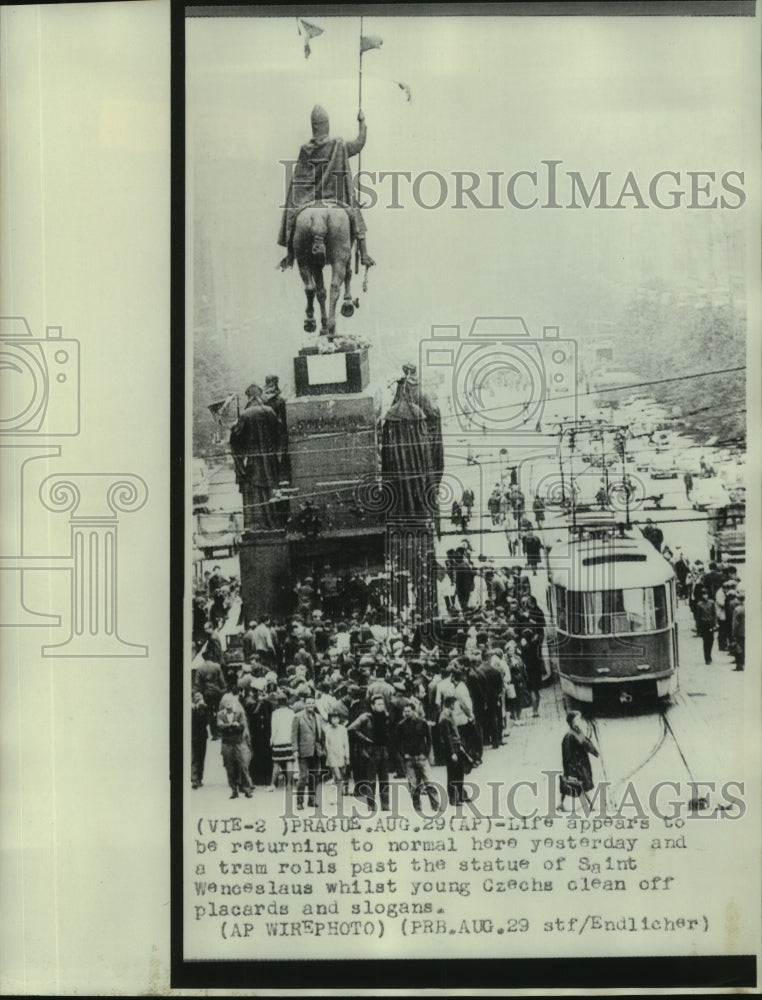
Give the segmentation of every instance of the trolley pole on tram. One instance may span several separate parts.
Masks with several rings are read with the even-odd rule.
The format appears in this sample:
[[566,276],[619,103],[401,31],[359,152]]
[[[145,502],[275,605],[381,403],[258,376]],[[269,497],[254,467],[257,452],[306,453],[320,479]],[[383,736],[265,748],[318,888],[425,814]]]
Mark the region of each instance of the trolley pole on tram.
[[574,479],[573,462],[573,456],[576,443],[576,428],[573,427],[569,429],[569,471],[571,499],[572,528],[574,532],[576,529],[576,495]]
[[631,527],[630,518],[630,486],[626,471],[626,441],[629,424],[625,427],[619,427],[616,433],[615,438],[616,448],[620,456],[622,464],[622,484],[625,497],[626,527],[629,531]]
[[564,505],[565,497],[565,486],[562,454],[563,432],[563,426],[560,422],[557,426],[558,426],[557,436],[559,437],[559,447],[558,452],[559,470],[561,490],[561,504]]
[[601,420],[600,425],[601,461],[604,474],[605,488],[606,496],[608,499],[610,485],[608,471],[608,464],[606,460],[605,445],[605,430]]

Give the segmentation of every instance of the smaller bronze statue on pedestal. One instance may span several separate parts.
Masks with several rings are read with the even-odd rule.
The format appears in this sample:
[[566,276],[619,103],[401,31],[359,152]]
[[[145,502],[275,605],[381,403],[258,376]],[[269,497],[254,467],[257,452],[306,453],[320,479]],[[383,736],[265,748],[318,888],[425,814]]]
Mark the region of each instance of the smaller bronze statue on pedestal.
[[415,365],[408,364],[403,367],[403,377],[398,380],[394,401],[384,417],[382,433],[382,476],[394,493],[394,504],[391,513],[397,516],[431,519],[439,523],[437,491],[443,475],[444,463],[440,412],[421,390]]
[[230,446],[234,461],[237,483],[242,494],[245,531],[274,530],[282,527],[278,504],[269,502],[280,484],[284,430],[273,408],[267,404],[261,387],[252,383],[246,391],[249,402],[231,431]]

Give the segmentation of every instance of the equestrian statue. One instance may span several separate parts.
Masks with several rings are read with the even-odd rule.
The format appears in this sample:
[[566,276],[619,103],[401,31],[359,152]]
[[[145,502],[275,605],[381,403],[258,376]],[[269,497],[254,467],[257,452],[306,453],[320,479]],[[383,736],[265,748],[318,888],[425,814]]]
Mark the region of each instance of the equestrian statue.
[[[292,267],[295,259],[304,285],[307,301],[304,330],[311,333],[315,331],[314,300],[317,295],[321,313],[320,335],[334,340],[336,327],[336,310],[340,288],[344,288],[341,312],[344,317],[353,316],[354,306],[351,296],[351,251],[356,241],[361,264],[367,269],[376,263],[368,254],[366,243],[366,229],[355,191],[349,160],[360,152],[365,145],[367,130],[362,110],[358,112],[359,132],[357,140],[346,142],[340,138],[329,138],[329,119],[325,110],[317,104],[311,114],[312,139],[301,147],[290,183],[277,243],[288,250],[279,267],[284,270]],[[330,300],[327,312],[323,268],[329,264],[332,272]]]

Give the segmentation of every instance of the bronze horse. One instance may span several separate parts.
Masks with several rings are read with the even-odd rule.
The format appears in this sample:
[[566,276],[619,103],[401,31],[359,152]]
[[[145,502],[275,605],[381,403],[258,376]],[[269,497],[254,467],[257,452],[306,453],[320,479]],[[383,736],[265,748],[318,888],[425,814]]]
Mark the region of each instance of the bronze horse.
[[[304,331],[311,333],[317,329],[314,317],[314,300],[317,295],[321,316],[320,334],[333,341],[336,330],[336,309],[340,288],[344,286],[341,314],[346,317],[353,316],[355,304],[351,297],[351,252],[353,243],[349,216],[345,208],[337,204],[323,204],[308,207],[302,210],[296,218],[293,243],[295,259],[305,288],[307,303]],[[326,312],[326,289],[323,278],[323,268],[329,264],[332,271],[329,308]]]

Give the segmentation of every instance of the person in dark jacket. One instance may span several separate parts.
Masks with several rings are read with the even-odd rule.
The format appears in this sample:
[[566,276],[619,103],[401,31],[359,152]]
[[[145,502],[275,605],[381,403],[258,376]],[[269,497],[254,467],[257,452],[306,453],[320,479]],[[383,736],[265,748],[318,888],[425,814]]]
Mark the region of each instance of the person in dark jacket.
[[195,668],[193,686],[193,690],[200,694],[206,706],[206,717],[212,739],[216,741],[219,737],[217,725],[217,716],[220,700],[226,689],[226,682],[220,664],[216,662],[205,661]]
[[470,520],[472,515],[472,510],[475,500],[474,491],[467,487],[463,492],[461,502],[462,507],[466,513],[466,520]]
[[745,669],[745,590],[740,585],[737,589],[737,602],[733,611],[731,627],[731,640],[734,652],[736,666],[733,670],[742,671]]
[[712,662],[711,654],[714,642],[714,634],[717,627],[717,615],[715,602],[703,590],[696,603],[695,617],[698,634],[702,641],[705,664],[709,666]]
[[690,571],[690,567],[688,561],[683,553],[678,549],[679,555],[673,564],[673,568],[678,581],[677,590],[677,595],[678,599],[687,599],[687,582]]
[[491,516],[491,521],[493,525],[499,525],[500,521],[501,493],[499,484],[495,484],[495,488],[488,499],[487,504],[488,511]]
[[568,712],[566,719],[569,729],[562,741],[562,765],[563,773],[561,787],[561,800],[560,809],[565,812],[564,801],[567,795],[574,798],[583,796],[590,806],[588,793],[593,787],[592,769],[590,762],[590,755],[599,756],[598,751],[591,741],[580,731],[578,712]]
[[542,646],[543,636],[541,631],[537,628],[524,628],[521,633],[519,650],[524,664],[527,684],[531,699],[533,717],[539,717],[540,692],[542,686],[544,667],[542,656]]
[[253,793],[249,772],[249,766],[251,758],[251,747],[245,711],[237,696],[235,678],[230,679],[227,691],[220,700],[217,716],[217,727],[220,734],[222,759],[231,791],[231,798],[237,798],[241,790],[249,799]]
[[324,728],[322,720],[316,711],[315,698],[310,694],[306,694],[304,704],[304,708],[295,715],[292,724],[292,744],[295,748],[299,770],[297,785],[296,804],[297,809],[302,809],[304,805],[304,795],[306,790],[308,806],[314,806],[325,754]]
[[456,699],[453,695],[445,695],[442,702],[442,710],[439,720],[439,728],[447,772],[447,788],[448,800],[451,805],[457,806],[468,800],[463,788],[464,772],[463,750],[460,733],[454,719],[453,711]]
[[661,552],[664,536],[660,528],[655,524],[651,518],[646,518],[646,524],[642,530],[643,536],[655,547],[658,552]]
[[191,778],[192,788],[196,789],[202,786],[208,734],[207,729],[207,707],[200,692],[196,691],[192,696],[191,739]]
[[470,596],[474,586],[475,572],[463,546],[459,546],[455,551],[454,586],[461,611],[465,613],[468,608]]
[[358,718],[366,712],[367,706],[359,686],[353,683],[349,685],[347,696],[347,719],[350,753],[350,772],[357,790],[357,786],[366,776],[366,764],[369,752],[369,745],[354,731],[350,731],[351,724]]
[[416,715],[412,705],[408,704],[403,707],[403,716],[396,729],[395,740],[397,750],[403,762],[415,812],[420,812],[422,793],[427,794],[432,807],[435,811],[439,809],[439,800],[435,786],[431,784],[428,769],[428,761],[431,750],[431,738],[429,726],[426,720]]
[[206,642],[204,653],[205,660],[214,662],[218,664],[222,664],[222,646],[219,634],[212,624],[208,624],[205,628]]
[[208,621],[207,610],[207,599],[203,591],[197,591],[193,601],[192,610],[192,640],[198,650],[206,640],[205,629]]
[[545,502],[538,492],[533,500],[533,509],[534,515],[538,528],[541,528],[545,518]]
[[256,644],[254,632],[258,624],[256,620],[248,622],[248,628],[244,633],[242,639],[242,646],[245,663],[251,663],[254,657],[256,650]]
[[248,723],[252,755],[249,767],[250,778],[254,786],[267,786],[271,785],[273,765],[271,746],[271,719],[275,707],[273,701],[254,687],[251,687],[247,696],[243,701]]
[[497,667],[492,665],[490,651],[483,649],[481,663],[474,669],[481,679],[481,686],[484,698],[484,718],[482,726],[482,735],[485,743],[490,743],[495,750],[502,745],[504,724],[503,710],[504,706],[504,675]]
[[708,597],[713,600],[715,600],[717,592],[723,584],[725,578],[722,571],[715,562],[710,562],[706,573],[704,577],[703,585]]
[[539,537],[534,533],[532,524],[528,522],[528,528],[527,533],[523,538],[523,545],[528,567],[530,567],[534,576],[537,576],[537,568],[540,562],[540,558],[542,547],[542,543]]
[[390,720],[383,694],[376,694],[371,700],[371,711],[362,714],[349,725],[347,730],[349,734],[355,733],[357,739],[366,745],[368,754],[365,764],[365,777],[356,785],[355,794],[359,797],[364,798],[371,807],[376,808],[376,786],[377,784],[381,807],[385,812],[390,809],[389,765],[391,756],[392,732]]

